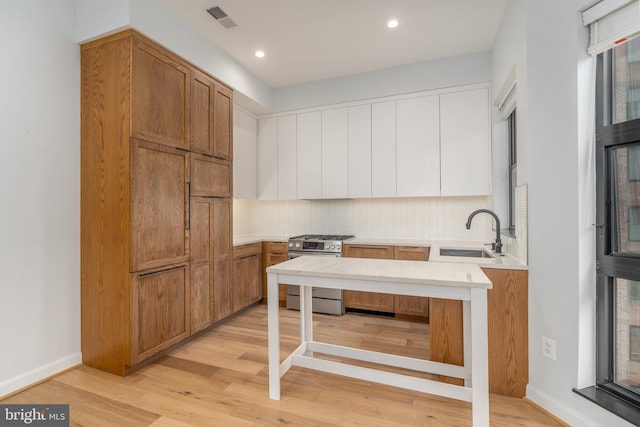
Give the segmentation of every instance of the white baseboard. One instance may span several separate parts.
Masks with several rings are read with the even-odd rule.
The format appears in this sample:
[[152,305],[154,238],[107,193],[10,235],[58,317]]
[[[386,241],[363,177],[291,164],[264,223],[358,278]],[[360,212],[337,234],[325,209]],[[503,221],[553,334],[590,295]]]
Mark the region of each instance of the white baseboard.
[[526,398],[543,408],[561,420],[574,427],[603,427],[593,420],[588,418],[583,414],[578,412],[574,409],[566,406],[547,394],[533,387],[529,383],[526,390]]
[[0,382],[0,399],[12,393],[53,376],[63,371],[78,365],[82,363],[82,354],[78,352],[33,369],[10,379]]

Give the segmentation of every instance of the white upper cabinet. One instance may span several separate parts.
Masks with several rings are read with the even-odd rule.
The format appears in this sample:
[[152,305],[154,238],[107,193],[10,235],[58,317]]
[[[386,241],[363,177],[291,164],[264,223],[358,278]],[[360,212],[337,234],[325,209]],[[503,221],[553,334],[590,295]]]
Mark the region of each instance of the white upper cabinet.
[[234,155],[233,176],[233,186],[234,198],[243,199],[256,199],[257,195],[256,187],[257,179],[257,120],[253,115],[234,107],[233,151]]
[[371,153],[371,104],[363,105],[348,107],[348,198],[369,198],[372,196]]
[[440,137],[439,114],[439,97],[435,95],[399,100],[396,105],[397,115],[396,143],[397,147],[397,197],[426,196],[440,196]]
[[[402,197],[461,196],[491,195],[491,149],[489,87],[481,84],[470,86],[439,90],[359,102],[343,107],[337,106],[311,109],[281,116],[262,119],[258,122],[258,152],[257,195],[259,199],[274,200],[309,199]],[[236,152],[242,156],[236,167],[242,176],[234,178],[237,197],[250,197],[252,190],[241,177],[246,174],[252,182],[251,172],[242,172],[253,162],[250,153],[245,155],[242,146]],[[241,114],[237,125],[242,140],[250,141],[251,124]]]
[[282,200],[289,200],[297,198],[296,180],[297,170],[297,152],[296,148],[297,130],[296,115],[282,116],[277,118],[278,125],[277,142],[277,180],[278,184],[277,191],[277,199]]
[[441,196],[486,195],[491,194],[491,152],[489,102],[489,95],[487,87],[478,89],[442,94],[440,98],[441,107]]
[[311,112],[297,115],[297,199],[318,199],[322,197],[321,178],[321,157],[322,153],[321,124],[321,112]]
[[341,108],[322,111],[322,182],[322,197],[327,199],[332,198],[348,198],[348,108]]
[[387,101],[389,102],[374,103],[371,105],[372,111],[372,141],[371,154],[372,158],[371,162],[372,168],[371,174],[372,180],[372,197],[396,197],[396,101]]
[[[278,118],[267,118],[259,120],[258,124],[257,165],[257,198],[260,200],[276,200],[278,197]],[[238,160],[234,159],[234,163]]]

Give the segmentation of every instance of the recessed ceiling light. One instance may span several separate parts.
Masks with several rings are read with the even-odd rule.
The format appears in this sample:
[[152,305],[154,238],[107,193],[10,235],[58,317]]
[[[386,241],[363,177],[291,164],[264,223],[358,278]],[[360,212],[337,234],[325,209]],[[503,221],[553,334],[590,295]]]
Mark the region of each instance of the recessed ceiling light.
[[261,50],[256,50],[255,52],[255,56],[258,58],[263,58],[265,56],[265,52]]
[[387,23],[387,27],[392,29],[397,27],[399,24],[398,20],[396,19],[390,19]]

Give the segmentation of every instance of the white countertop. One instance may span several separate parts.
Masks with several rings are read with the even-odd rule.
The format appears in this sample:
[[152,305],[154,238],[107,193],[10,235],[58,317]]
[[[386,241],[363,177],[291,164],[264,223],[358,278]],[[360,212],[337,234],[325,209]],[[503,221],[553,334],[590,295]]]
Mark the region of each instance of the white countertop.
[[[436,240],[410,239],[378,238],[363,238],[357,237],[347,241],[344,244],[375,245],[400,246],[430,247],[429,262],[441,262],[471,264],[475,264],[481,267],[500,269],[528,270],[528,266],[524,263],[513,257],[507,254],[496,254],[492,252],[490,246],[485,244],[485,241],[466,241],[458,240],[454,241]],[[451,248],[469,248],[480,249],[484,248],[494,256],[491,258],[483,258],[444,256],[439,255],[440,247]],[[287,242],[289,235],[234,235],[233,244],[235,246],[260,242],[264,241],[279,242]]]
[[[295,276],[307,276],[356,280],[366,280],[376,282],[388,282],[460,287],[473,288],[471,287],[491,289],[491,282],[476,264],[462,263],[432,262],[335,257],[309,256],[302,256],[267,268],[267,273],[285,274]],[[389,293],[393,293],[393,289],[389,289]]]
[[242,235],[233,235],[233,246],[237,246],[261,242],[287,242],[290,236],[286,235],[251,235],[246,234]]

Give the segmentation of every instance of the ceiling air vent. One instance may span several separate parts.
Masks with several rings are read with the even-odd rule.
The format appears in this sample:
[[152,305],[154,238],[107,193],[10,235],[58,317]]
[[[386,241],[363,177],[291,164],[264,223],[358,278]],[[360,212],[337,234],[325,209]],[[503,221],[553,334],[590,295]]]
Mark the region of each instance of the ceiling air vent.
[[221,8],[216,6],[206,10],[207,12],[223,26],[227,29],[233,28],[238,25],[230,18],[228,16]]

